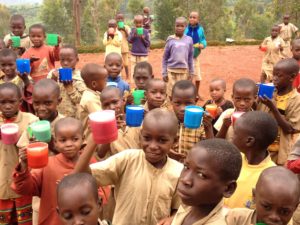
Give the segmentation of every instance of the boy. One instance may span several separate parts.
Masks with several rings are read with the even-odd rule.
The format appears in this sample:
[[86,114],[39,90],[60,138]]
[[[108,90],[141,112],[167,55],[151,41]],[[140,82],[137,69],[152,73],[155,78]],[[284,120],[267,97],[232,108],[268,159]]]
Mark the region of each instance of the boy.
[[[73,46],[69,45],[64,45],[60,50],[59,56],[60,60],[60,64],[62,68],[72,68],[73,72],[72,73],[72,82],[68,81],[63,81],[65,82],[60,81],[59,85],[61,94],[62,102],[58,106],[58,112],[65,116],[70,117],[76,117],[76,113],[83,93],[86,89],[86,87],[80,73],[80,70],[76,69],[76,65],[79,61],[77,49]],[[57,81],[59,77],[57,71],[58,70],[52,70],[47,77]]]
[[56,210],[57,205],[56,198],[56,189],[57,185],[62,178],[72,172],[79,157],[79,152],[82,147],[83,141],[83,131],[81,122],[73,118],[64,118],[56,123],[54,131],[55,133],[55,147],[60,153],[57,155],[49,157],[49,161],[46,167],[39,169],[34,169],[30,170],[28,169],[26,149],[21,150],[19,154],[20,156],[20,162],[17,166],[13,175],[14,187],[15,191],[20,194],[40,197],[41,200],[39,210],[38,224],[55,225],[61,224]]
[[29,36],[33,46],[29,48],[22,56],[22,58],[26,58],[31,60],[31,71],[30,75],[35,83],[36,82],[47,77],[48,73],[55,68],[55,61],[59,61],[59,45],[61,41],[61,37],[58,37],[58,45],[54,47],[48,46],[44,44],[46,36],[46,32],[44,26],[41,24],[33,24],[29,29]]
[[300,192],[299,185],[300,187],[299,181],[294,174],[283,167],[276,166],[264,170],[261,174],[256,185],[256,187],[253,193],[256,206],[256,210],[242,209],[233,209],[228,212],[226,218],[227,224],[235,225],[272,224],[278,224],[285,225],[292,224],[289,222],[299,203]]
[[273,25],[271,32],[271,36],[264,39],[263,43],[260,45],[260,49],[265,52],[262,64],[262,66],[261,83],[270,82],[272,82],[273,78],[273,68],[274,66],[279,60],[285,58],[282,54],[284,43],[284,42],[280,36],[279,38],[279,33],[280,27],[275,25],[274,27]]
[[196,105],[196,98],[197,94],[195,85],[191,81],[185,80],[177,81],[174,86],[172,91],[171,102],[173,110],[178,120],[178,128],[179,126],[177,137],[178,143],[170,150],[169,155],[170,157],[175,159],[179,161],[183,161],[186,157],[191,148],[197,143],[202,140],[212,138],[214,137],[213,132],[211,121],[212,118],[208,115],[205,114],[203,118],[203,124],[197,129],[192,129],[184,127],[184,117],[185,107],[191,105]]
[[246,112],[251,111],[257,97],[257,88],[256,84],[253,80],[246,78],[242,78],[238,80],[233,84],[233,87],[232,96],[234,107],[234,108],[227,109],[227,110],[222,113],[217,121],[214,126],[214,127],[218,132],[216,136],[216,137],[221,138],[225,138],[229,141],[232,141],[233,137],[233,129],[231,117],[232,115],[235,111],[240,112]]
[[203,28],[199,22],[199,13],[195,11],[194,11],[190,13],[189,18],[189,22],[188,26],[185,28],[185,34],[193,39],[194,54],[193,55],[194,70],[195,76],[195,82],[197,90],[197,94],[199,92],[200,84],[200,83],[202,79],[200,68],[200,57],[201,51],[207,47],[207,43]]
[[127,81],[129,78],[129,48],[128,39],[127,41],[130,31],[130,27],[124,24],[124,16],[122,13],[118,13],[116,16],[116,20],[118,24],[117,30],[121,32],[122,36],[121,52],[122,56],[124,69],[125,69],[126,79]]
[[263,105],[261,105],[261,110],[272,114],[276,120],[278,124],[279,133],[278,137],[274,143],[270,146],[269,151],[271,151],[271,156],[274,162],[279,165],[283,165],[286,163],[287,159],[292,147],[297,139],[299,135],[300,129],[300,96],[297,91],[293,87],[293,82],[299,71],[299,65],[295,59],[283,59],[275,65],[273,73],[274,79],[273,81],[277,91],[274,97],[273,95],[274,103],[271,99],[265,98],[260,98],[260,100]]
[[[300,67],[300,38],[297,39],[293,40],[292,42],[291,49],[293,56],[294,59],[297,60],[297,61]],[[298,93],[300,93],[300,70],[294,81],[293,86],[293,87],[297,89]]]
[[167,99],[166,90],[166,84],[163,80],[159,79],[155,78],[157,79],[152,79],[148,81],[146,85],[146,89],[145,94],[146,102],[144,106],[145,111],[148,112],[156,108],[166,108],[167,110],[168,106],[166,100]]
[[105,47],[105,57],[109,54],[113,52],[117,53],[121,55],[122,34],[121,32],[117,30],[117,24],[116,20],[112,19],[108,21],[108,29],[104,34],[103,43]]
[[[186,25],[186,19],[183,17],[178,17],[175,22],[175,34],[168,37],[164,51],[162,63],[162,73],[163,79],[167,84],[167,94],[169,98],[171,95],[172,89],[175,83],[180,80],[184,80],[191,79],[192,75],[194,75],[193,60],[193,40],[189,37],[184,34],[184,32]],[[198,97],[198,91],[197,94]]]
[[[11,175],[18,161],[18,143],[15,145],[6,145],[0,139],[0,181],[1,185],[0,190],[0,224],[19,224],[32,225],[32,211],[31,204],[32,196],[22,196],[13,191],[10,186],[12,182]],[[18,125],[19,129],[19,137],[24,134],[29,124],[38,120],[38,118],[32,114],[19,111],[19,107],[22,98],[20,89],[14,83],[4,83],[0,85],[0,125],[7,123],[14,123]]]
[[151,25],[153,21],[153,19],[151,15],[150,14],[150,8],[148,7],[144,7],[143,10],[143,28],[148,30],[150,36],[151,32]]
[[109,54],[108,54],[105,59],[105,66],[104,66],[108,73],[107,83],[108,82],[112,82],[116,83],[122,94],[123,96],[124,92],[125,91],[129,91],[130,89],[129,84],[125,81],[123,80],[121,76],[121,72],[123,67],[122,58],[120,54],[114,52]]
[[223,207],[223,197],[228,198],[233,194],[237,186],[236,181],[240,173],[242,161],[241,156],[238,150],[235,146],[224,140],[220,139],[213,139],[199,142],[192,149],[189,153],[184,164],[185,166],[180,176],[178,187],[178,193],[184,205],[179,208],[172,222],[172,225],[188,225],[195,224],[223,225],[227,225],[225,218],[226,211]]
[[100,93],[106,85],[107,75],[107,70],[103,67],[97,64],[89,63],[84,66],[81,71],[81,75],[84,81],[87,88],[83,94],[80,102],[77,116],[82,123],[83,124],[84,134],[85,137],[88,137],[89,132],[88,127],[88,115],[91,113],[102,110],[100,100]]
[[[132,44],[131,53],[131,76],[130,80],[132,80],[133,74],[135,67],[138,62],[148,61],[148,49],[150,46],[150,41],[149,34],[148,30],[142,28],[143,24],[143,16],[141,15],[135,15],[134,20],[135,28],[132,28],[128,38],[128,42]],[[139,30],[142,29],[143,34],[138,34],[137,30]]]
[[20,47],[14,49],[18,56],[21,56],[25,51],[31,47],[31,44],[29,36],[25,32],[26,27],[25,22],[25,20],[23,16],[18,14],[14,14],[10,19],[10,27],[11,33],[6,35],[4,38],[5,45],[9,48],[12,47],[12,42],[11,38],[14,36],[19,36],[20,38]]
[[173,113],[162,109],[154,109],[147,114],[145,118],[140,136],[143,150],[126,150],[111,157],[104,161],[88,166],[88,162],[94,151],[95,145],[91,139],[88,143],[87,146],[75,168],[75,172],[91,172],[100,186],[111,184],[115,184],[115,190],[116,206],[112,224],[117,225],[137,224],[144,225],[156,225],[159,220],[169,216],[176,211],[180,203],[176,191],[179,175],[182,170],[183,165],[167,157],[167,153],[174,144],[176,140],[177,126],[177,120]]
[[[276,166],[274,162],[272,161],[267,149],[273,143],[277,136],[278,132],[276,121],[268,113],[257,111],[244,113],[236,122],[234,128],[233,144],[242,152],[242,166],[241,173],[237,181],[237,188],[234,194],[230,198],[225,200],[225,205],[230,208],[247,208],[254,209],[255,207],[253,201],[252,190],[255,186],[262,171],[267,168]],[[266,132],[266,128],[269,130]]]

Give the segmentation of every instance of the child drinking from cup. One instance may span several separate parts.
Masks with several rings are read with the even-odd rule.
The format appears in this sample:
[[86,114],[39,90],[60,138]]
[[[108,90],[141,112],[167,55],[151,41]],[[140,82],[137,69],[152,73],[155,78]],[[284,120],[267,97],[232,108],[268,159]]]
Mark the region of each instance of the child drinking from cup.
[[55,61],[59,61],[59,52],[60,50],[59,45],[62,39],[58,36],[57,45],[53,47],[45,45],[46,32],[45,27],[41,24],[33,24],[29,29],[29,36],[33,46],[29,48],[22,56],[22,58],[30,59],[31,63],[31,71],[30,75],[35,83],[36,82],[47,77],[48,73],[55,68]]
[[60,79],[58,71],[55,69],[48,74],[48,78],[50,78],[56,81],[59,80],[59,84],[62,100],[61,104],[59,104],[58,108],[58,112],[65,116],[70,117],[76,117],[77,108],[80,102],[83,93],[86,89],[86,86],[81,76],[80,70],[75,68],[79,60],[78,55],[77,49],[73,46],[69,45],[64,45],[60,50],[59,56],[60,62],[62,68],[72,68],[72,80],[64,80]]
[[140,136],[143,150],[129,150],[123,151],[101,162],[94,164],[89,167],[88,163],[91,157],[94,153],[95,145],[92,140],[89,141],[75,168],[75,172],[87,172],[92,173],[100,186],[111,184],[115,185],[116,206],[112,223],[116,225],[126,225],[130,220],[130,224],[156,225],[160,220],[173,214],[177,209],[180,203],[176,191],[179,175],[183,168],[182,164],[168,158],[167,154],[174,144],[176,140],[177,127],[177,120],[173,113],[162,109],[154,109],[147,114],[144,120]]
[[148,30],[150,36],[151,32],[151,25],[153,21],[153,19],[151,15],[150,14],[150,8],[148,7],[144,7],[143,10],[143,28]]
[[300,96],[297,91],[293,87],[293,82],[299,71],[299,67],[298,62],[293,58],[280,60],[274,67],[273,76],[274,87],[275,85],[277,92],[273,97],[273,100],[265,97],[260,97],[261,106],[260,110],[271,113],[274,117],[278,124],[279,134],[277,138],[273,144],[269,147],[269,151],[271,151],[271,156],[274,162],[279,165],[284,165],[286,162],[289,154],[293,145],[299,137],[300,127]]
[[0,85],[0,125],[11,123],[18,125],[17,139],[18,143],[8,144],[3,143],[4,140],[0,140],[0,181],[1,185],[0,192],[0,223],[5,224],[19,224],[32,225],[32,210],[31,205],[32,197],[20,195],[11,189],[11,175],[18,161],[18,151],[19,139],[21,135],[24,135],[25,131],[30,123],[38,120],[38,118],[30,113],[26,113],[19,110],[19,105],[21,104],[22,98],[20,89],[14,83],[4,83]]
[[191,37],[185,35],[184,33],[187,23],[185,17],[178,17],[175,22],[175,34],[168,37],[164,51],[162,63],[162,73],[163,79],[167,84],[167,95],[171,96],[172,89],[175,83],[180,80],[184,80],[191,79],[192,75],[194,75],[193,60],[193,41]]
[[[277,165],[272,161],[267,149],[273,143],[277,136],[278,131],[275,119],[265,112],[257,111],[251,111],[242,115],[236,122],[234,128],[233,144],[242,152],[242,167],[240,175],[237,181],[237,188],[234,194],[229,199],[225,199],[225,205],[230,208],[247,208],[254,209],[255,207],[253,200],[252,191],[256,184],[260,175],[264,169],[275,166]],[[268,130],[266,133],[266,127]]]
[[122,33],[118,30],[117,29],[117,21],[114,19],[110,19],[108,22],[108,30],[104,33],[103,44],[105,47],[105,57],[112,52],[117,53],[121,55],[121,51],[122,37]]
[[156,108],[164,108],[168,109],[168,105],[166,101],[167,97],[166,92],[166,84],[163,80],[159,79],[152,79],[147,82],[145,90],[145,95],[146,101],[144,107],[145,111],[148,112]]
[[257,97],[257,88],[256,84],[253,80],[246,78],[242,78],[236,81],[235,81],[233,85],[232,96],[234,108],[230,108],[223,112],[220,116],[216,123],[215,122],[214,127],[218,132],[216,137],[220,138],[224,138],[232,142],[234,132],[233,129],[233,121],[232,119],[235,112],[246,112],[251,111]]
[[[297,60],[297,61],[300,67],[300,38],[297,39],[293,40],[291,45],[291,49],[293,56],[294,59]],[[300,70],[294,81],[293,85],[297,90],[300,94]]]
[[113,52],[106,55],[105,62],[105,67],[108,73],[107,83],[108,82],[113,82],[117,84],[117,88],[119,88],[121,92],[122,96],[123,95],[125,91],[129,91],[130,89],[129,84],[121,78],[121,73],[123,66],[122,58],[120,54]]

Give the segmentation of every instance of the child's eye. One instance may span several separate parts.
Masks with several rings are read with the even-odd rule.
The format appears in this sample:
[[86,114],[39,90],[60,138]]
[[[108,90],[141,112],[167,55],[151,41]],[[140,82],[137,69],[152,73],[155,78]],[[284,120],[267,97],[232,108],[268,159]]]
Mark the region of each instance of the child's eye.
[[198,172],[198,176],[203,179],[207,178],[206,177],[202,172]]
[[63,213],[62,216],[65,220],[69,220],[73,218],[71,217],[73,217],[71,213],[67,212],[65,213]]
[[184,165],[184,170],[188,170],[189,169],[188,165]]
[[73,141],[78,141],[79,139],[80,138],[77,137],[73,138]]
[[146,136],[142,136],[145,141],[149,141],[150,139],[150,137]]
[[282,215],[286,216],[290,214],[290,210],[288,209],[281,209],[279,213]]
[[89,208],[84,208],[81,212],[82,215],[88,215],[91,211],[91,209]]
[[269,210],[271,209],[271,206],[266,204],[260,204],[262,205],[264,209]]

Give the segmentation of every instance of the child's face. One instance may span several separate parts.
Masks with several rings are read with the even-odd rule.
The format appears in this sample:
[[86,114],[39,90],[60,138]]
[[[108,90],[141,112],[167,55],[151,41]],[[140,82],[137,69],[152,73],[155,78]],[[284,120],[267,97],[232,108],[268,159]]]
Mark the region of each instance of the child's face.
[[109,60],[108,58],[105,62],[105,67],[107,71],[109,76],[113,78],[115,78],[119,76],[122,70],[123,66],[122,59],[121,57],[109,56]]
[[108,24],[108,28],[112,28],[116,29],[117,25],[115,20],[114,22],[110,21]]
[[142,27],[143,25],[143,19],[141,18],[135,18],[134,21],[135,27],[138,28]]
[[100,205],[93,195],[91,188],[88,184],[83,183],[79,186],[78,184],[76,187],[68,189],[66,188],[61,190],[59,194],[58,203],[58,209],[59,215],[61,220],[64,225],[72,225],[76,224],[85,225],[98,225],[98,218],[100,210]]
[[183,90],[176,88],[173,94],[171,99],[173,110],[175,113],[178,119],[181,123],[183,122],[184,118],[185,107],[191,105],[195,105],[196,103],[196,99],[195,94],[193,89],[191,88],[184,90]]
[[294,43],[292,48],[291,51],[292,49],[293,58],[297,60],[298,61],[300,61],[300,41],[298,41]]
[[288,16],[284,16],[283,21],[286,26],[289,22],[290,18],[289,16]]
[[10,26],[11,32],[16,36],[23,36],[24,31],[26,27],[23,21],[21,20],[13,20],[12,22],[11,20]]
[[146,92],[146,98],[148,102],[148,104],[153,106],[156,108],[160,108],[160,107],[165,101],[167,96],[166,93],[166,86],[164,82],[162,81],[154,81],[149,87],[147,91]]
[[45,38],[46,38],[45,34],[43,30],[39,28],[32,28],[30,31],[29,35],[30,39],[33,44],[34,47],[41,47],[44,43]]
[[250,88],[237,88],[237,86],[233,92],[232,99],[233,99],[233,103],[237,111],[244,112],[246,112],[250,111],[256,99],[256,95],[254,94],[254,90]]
[[114,110],[116,113],[117,116],[121,111],[124,106],[122,98],[119,95],[116,91],[112,90],[111,91],[106,93],[104,97],[103,95],[101,98],[101,103],[103,110]]
[[133,76],[135,84],[138,90],[145,90],[146,86],[146,83],[152,78],[152,74],[150,74],[149,70],[148,70],[145,68],[137,68]]
[[5,118],[11,118],[15,116],[18,112],[19,110],[19,106],[21,102],[21,99],[14,90],[6,88],[0,91],[0,110]]
[[274,85],[278,91],[282,90],[291,85],[294,79],[291,75],[286,74],[286,73],[284,69],[279,67],[275,65],[274,69],[273,70],[273,81]]
[[193,26],[199,23],[199,16],[196,12],[192,12],[191,14],[190,12],[189,20],[189,24]]
[[271,31],[271,35],[274,39],[275,38],[278,36],[279,32],[279,27],[273,27]]
[[98,80],[92,81],[92,90],[94,90],[100,92],[106,87],[106,82],[107,76],[104,76],[104,77],[101,75]]
[[217,101],[223,98],[224,96],[225,90],[223,85],[221,81],[215,81],[211,82],[209,87],[210,95],[212,99],[212,100]]
[[7,77],[12,78],[16,76],[16,60],[14,56],[10,55],[8,56],[2,56],[0,59],[0,68],[2,71]]
[[117,14],[116,17],[116,21],[119,22],[123,22],[124,21],[124,17],[123,14]]
[[182,20],[177,20],[175,24],[175,32],[176,36],[180,36],[179,37],[183,36],[186,25],[186,22]]
[[79,61],[78,56],[76,56],[73,49],[67,48],[62,48],[60,51],[60,63],[63,68],[70,68],[75,69],[77,62]]

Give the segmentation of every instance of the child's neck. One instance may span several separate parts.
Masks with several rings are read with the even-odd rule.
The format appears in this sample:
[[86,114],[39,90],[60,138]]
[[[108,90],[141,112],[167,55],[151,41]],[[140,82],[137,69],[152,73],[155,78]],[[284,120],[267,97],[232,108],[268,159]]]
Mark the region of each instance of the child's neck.
[[191,223],[189,224],[193,224],[193,223],[202,219],[208,215],[217,205],[218,204],[213,204],[211,205],[194,206],[193,206],[191,211],[188,216]]
[[75,154],[77,155],[72,158],[69,158],[67,157],[62,153],[67,160],[75,164],[78,160],[80,156],[79,151],[78,154]]
[[175,34],[175,37],[179,39],[181,39],[184,35],[185,34],[179,35]]
[[265,150],[257,149],[248,149],[250,150],[244,153],[244,154],[248,162],[248,164],[253,165],[259,165],[266,157],[268,155],[267,150],[263,149]]
[[278,89],[277,90],[277,94],[280,96],[290,93],[293,89],[292,84],[284,88]]
[[18,111],[11,117],[7,117],[2,114],[2,116],[5,120],[9,120],[16,117],[17,116],[19,112]]
[[[52,114],[48,119],[45,119],[50,122],[50,123],[54,121],[58,115],[58,111],[56,111],[53,113]],[[38,118],[41,120],[44,120],[40,118]]]
[[224,99],[226,98],[222,97],[219,99],[214,101],[213,99],[212,102],[219,106],[220,105],[226,100]]
[[5,82],[9,82],[13,80],[17,75],[17,74],[12,75],[14,76],[9,76],[5,75],[3,78],[3,79]]

